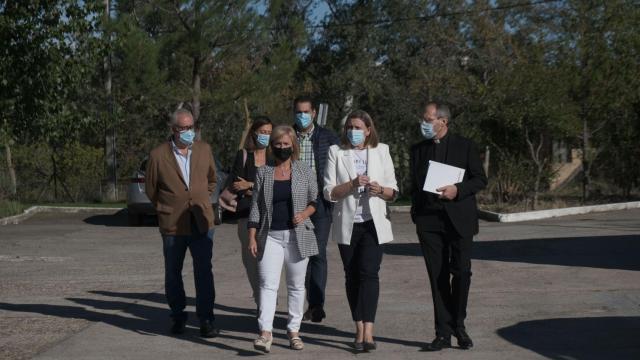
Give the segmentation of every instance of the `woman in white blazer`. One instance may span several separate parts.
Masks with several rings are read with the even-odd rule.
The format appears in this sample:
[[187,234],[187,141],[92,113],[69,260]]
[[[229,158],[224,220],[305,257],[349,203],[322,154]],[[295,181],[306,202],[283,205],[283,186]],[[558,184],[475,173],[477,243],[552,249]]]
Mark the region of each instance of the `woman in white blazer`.
[[368,113],[359,110],[350,114],[345,123],[342,133],[340,146],[334,145],[330,147],[325,173],[323,195],[329,201],[336,203],[333,209],[333,237],[338,243],[346,278],[345,284],[348,301],[356,327],[356,333],[353,345],[356,350],[370,351],[377,347],[373,339],[373,330],[379,294],[379,271],[383,253],[381,245],[394,240],[386,202],[395,200],[398,191],[394,168],[388,146],[379,142],[373,121]]

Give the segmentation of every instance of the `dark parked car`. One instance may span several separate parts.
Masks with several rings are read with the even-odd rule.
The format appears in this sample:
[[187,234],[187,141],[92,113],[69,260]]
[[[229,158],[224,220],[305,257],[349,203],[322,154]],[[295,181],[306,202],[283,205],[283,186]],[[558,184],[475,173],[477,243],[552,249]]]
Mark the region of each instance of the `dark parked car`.
[[[138,168],[133,174],[127,189],[127,199],[128,221],[130,225],[135,226],[142,224],[145,215],[155,215],[155,210],[145,192],[145,173],[148,160],[146,156]],[[211,201],[214,212],[214,220],[217,225],[221,223],[218,200],[222,186],[225,182],[228,174],[223,169],[221,164],[216,158],[215,162],[216,166],[217,184],[216,190],[211,194]]]

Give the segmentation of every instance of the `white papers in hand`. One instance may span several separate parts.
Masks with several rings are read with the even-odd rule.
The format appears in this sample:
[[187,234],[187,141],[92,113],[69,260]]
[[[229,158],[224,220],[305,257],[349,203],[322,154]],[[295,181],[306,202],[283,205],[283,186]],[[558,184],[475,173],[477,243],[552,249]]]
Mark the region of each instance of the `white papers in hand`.
[[435,190],[443,186],[452,185],[460,182],[463,180],[465,169],[460,168],[430,160],[429,163],[428,171],[423,188],[424,191],[433,193],[438,195],[442,193]]

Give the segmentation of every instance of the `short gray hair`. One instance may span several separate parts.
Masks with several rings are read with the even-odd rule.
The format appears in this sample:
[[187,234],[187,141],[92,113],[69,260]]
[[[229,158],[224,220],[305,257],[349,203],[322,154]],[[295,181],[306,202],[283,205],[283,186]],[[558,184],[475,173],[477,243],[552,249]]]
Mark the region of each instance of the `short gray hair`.
[[448,106],[443,104],[439,104],[437,105],[436,116],[438,118],[446,118],[450,123],[451,119],[451,115],[450,110]]
[[187,109],[183,108],[179,108],[173,112],[170,118],[168,125],[172,129],[176,124],[177,126],[178,118],[181,115],[188,115],[193,121],[194,119],[193,114]]

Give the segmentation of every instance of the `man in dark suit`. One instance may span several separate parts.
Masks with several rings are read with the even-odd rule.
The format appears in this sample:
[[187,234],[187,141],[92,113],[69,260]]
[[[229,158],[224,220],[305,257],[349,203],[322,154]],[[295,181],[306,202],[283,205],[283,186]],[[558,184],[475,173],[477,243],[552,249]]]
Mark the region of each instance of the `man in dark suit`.
[[146,171],[146,193],[157,211],[160,231],[162,236],[165,271],[165,292],[171,310],[172,326],[170,331],[174,334],[183,334],[188,314],[184,310],[186,306],[186,300],[182,276],[183,261],[188,247],[192,256],[196,291],[196,312],[200,322],[200,335],[207,338],[217,336],[219,332],[214,326],[214,316],[213,311],[215,295],[211,261],[214,230],[213,212],[210,197],[216,186],[216,176],[214,159],[209,144],[196,140],[193,116],[187,109],[180,109],[173,114],[170,125],[173,134],[169,140],[151,151]]
[[[471,261],[472,239],[478,231],[477,208],[475,194],[486,186],[487,181],[476,146],[470,139],[449,132],[450,112],[447,106],[428,102],[420,126],[425,140],[411,147],[410,156],[410,165],[412,184],[412,200],[411,215],[416,228],[427,269],[433,298],[436,338],[425,349],[431,351],[437,351],[451,346],[451,336],[456,336],[461,349],[469,349],[474,345],[466,331],[464,323],[471,276]],[[437,189],[440,195],[422,191],[428,169],[429,159],[434,161],[465,169],[465,173],[462,182],[445,186]]]
[[[332,131],[320,126],[316,122],[316,108],[312,98],[307,96],[300,96],[294,100],[293,105],[295,120],[295,128],[300,146],[300,160],[307,164],[316,174],[319,190],[324,188],[324,172],[326,165],[330,145],[338,144],[339,139]],[[330,202],[326,201],[322,195],[322,191],[318,191],[319,195],[316,204],[316,211],[311,217],[317,241],[319,251],[318,255],[311,256],[308,265],[306,281],[308,308],[304,315],[304,320],[310,320],[314,322],[320,322],[327,316],[324,310],[325,292],[327,277],[327,266],[326,249],[332,221],[332,206]]]

